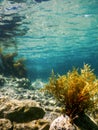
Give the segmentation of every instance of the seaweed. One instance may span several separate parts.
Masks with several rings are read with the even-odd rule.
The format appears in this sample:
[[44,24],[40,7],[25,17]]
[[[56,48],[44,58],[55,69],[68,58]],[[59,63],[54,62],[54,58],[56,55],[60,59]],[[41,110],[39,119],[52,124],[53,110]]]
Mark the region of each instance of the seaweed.
[[53,71],[52,72],[51,76],[48,83],[47,83],[43,89],[44,91],[48,92],[54,96],[57,100],[58,101],[60,102],[63,109],[64,114],[66,114],[72,119],[73,119],[79,115],[83,114],[84,113],[90,111],[94,111],[92,110],[98,107],[98,80],[96,76],[93,71],[95,70],[91,69],[91,66],[87,64],[84,64],[84,67],[79,69],[75,68],[74,67],[72,71],[68,71],[65,75],[55,75]]
[[16,51],[15,53],[10,53],[4,54],[1,48],[0,50],[0,73],[6,76],[11,76],[20,78],[25,77],[27,77],[27,72],[26,68],[24,64],[24,59],[23,58],[16,60],[15,59],[15,58],[17,55]]

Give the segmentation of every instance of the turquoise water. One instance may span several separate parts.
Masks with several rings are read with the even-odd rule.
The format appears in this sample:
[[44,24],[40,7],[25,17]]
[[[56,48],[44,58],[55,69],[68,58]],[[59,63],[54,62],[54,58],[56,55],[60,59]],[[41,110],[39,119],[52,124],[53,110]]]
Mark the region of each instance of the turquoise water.
[[16,51],[18,54],[18,58],[23,57],[26,59],[25,62],[28,72],[28,77],[32,80],[38,79],[47,80],[50,74],[52,69],[57,73],[63,74],[74,66],[78,67],[82,67],[85,62],[91,65],[91,67],[95,69],[95,72],[98,76],[98,0],[41,0],[35,0],[37,1],[31,0],[0,0],[0,47],[3,47],[5,51],[11,52]]

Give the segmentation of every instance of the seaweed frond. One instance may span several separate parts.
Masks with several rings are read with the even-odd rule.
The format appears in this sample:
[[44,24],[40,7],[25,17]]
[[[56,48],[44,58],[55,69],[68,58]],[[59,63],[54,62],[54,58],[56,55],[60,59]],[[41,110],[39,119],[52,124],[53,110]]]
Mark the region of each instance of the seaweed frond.
[[84,63],[84,67],[79,70],[75,68],[71,71],[67,72],[67,74],[61,76],[59,75],[55,75],[53,71],[48,84],[47,83],[44,89],[46,91],[47,91],[53,95],[62,105],[62,108],[64,105],[65,110],[65,114],[66,114],[72,118],[76,117],[75,116],[85,112],[86,111],[92,111],[93,108],[98,107],[98,80],[95,75],[93,71],[90,66],[91,65],[85,64]]
[[0,73],[5,75],[6,76],[11,76],[20,78],[25,77],[27,77],[27,71],[25,67],[24,60],[23,58],[16,60],[15,59],[15,58],[17,55],[16,51],[15,53],[10,53],[4,54],[1,48],[0,50]]

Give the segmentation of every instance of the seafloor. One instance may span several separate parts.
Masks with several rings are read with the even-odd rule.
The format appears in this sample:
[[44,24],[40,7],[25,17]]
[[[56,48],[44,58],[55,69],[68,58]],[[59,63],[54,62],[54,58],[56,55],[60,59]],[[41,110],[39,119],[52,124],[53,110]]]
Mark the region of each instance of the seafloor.
[[[2,106],[2,99],[4,99],[3,101],[6,99],[7,101],[10,102],[10,100],[15,100],[16,101],[17,100],[18,101],[26,102],[28,100],[32,102],[32,101],[34,101],[39,104],[42,109],[45,110],[45,115],[43,116],[44,121],[48,121],[49,124],[48,125],[51,124],[53,120],[60,116],[60,115],[62,115],[61,111],[62,110],[61,107],[59,103],[57,103],[57,101],[50,94],[40,91],[40,88],[42,88],[46,84],[42,82],[40,80],[37,80],[34,82],[33,83],[30,83],[30,81],[28,79],[22,78],[21,79],[18,79],[18,78],[7,78],[7,77],[4,77],[2,75],[0,75],[0,84],[2,85],[0,86],[0,102],[1,102],[1,106],[2,106],[0,110],[0,113],[2,113],[2,111],[3,109],[6,110],[3,108],[2,107],[5,107],[5,104],[3,103],[4,106]],[[93,119],[94,122],[97,122],[98,125],[98,111],[96,110],[96,112],[93,112],[93,113],[89,113],[90,117]],[[2,114],[0,114],[1,119],[0,120],[2,119]],[[3,128],[3,126],[0,126],[0,128]],[[49,129],[49,127],[46,129],[45,130],[48,130]],[[0,121],[0,124],[2,125],[1,121]],[[79,130],[79,128],[76,129]],[[14,129],[14,130],[17,130],[17,129]],[[44,130],[43,128],[42,130]],[[24,123],[22,122],[22,123]],[[19,130],[21,130],[19,129]],[[11,104],[10,104],[11,105]],[[8,108],[7,108],[8,109]],[[1,109],[2,109],[2,110]],[[36,113],[37,114],[37,113]],[[4,118],[4,117],[3,117]],[[18,118],[18,117],[17,117]],[[23,124],[22,124],[23,125]],[[3,129],[2,129],[3,130]],[[30,129],[31,130],[31,129]],[[34,129],[35,130],[35,129]]]

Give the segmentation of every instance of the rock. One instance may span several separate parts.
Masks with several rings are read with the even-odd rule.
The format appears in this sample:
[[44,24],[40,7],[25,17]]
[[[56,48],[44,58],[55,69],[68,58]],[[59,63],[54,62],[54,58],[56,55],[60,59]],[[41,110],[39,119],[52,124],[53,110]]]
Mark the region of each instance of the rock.
[[49,101],[49,104],[52,106],[56,105],[56,101],[54,101],[53,99]]
[[12,99],[14,100],[4,99],[0,99],[0,117],[2,118],[6,118],[12,121],[19,122],[27,122],[38,119],[43,118],[44,114],[45,116],[45,111],[41,108],[37,102],[30,100],[22,100],[20,101],[16,100]]
[[6,119],[0,119],[0,130],[11,130],[12,128],[12,124],[10,120]]
[[84,113],[81,114],[77,117],[79,118],[76,118],[73,120],[75,125],[81,130],[98,130],[98,126],[96,122],[88,115]]
[[45,84],[40,80],[38,78],[36,81],[31,84],[31,89],[33,89],[34,90],[43,88]]
[[74,125],[70,123],[70,118],[68,116],[64,116],[62,115],[60,116],[53,121],[51,125],[49,130],[76,130],[75,126]]
[[49,130],[50,124],[47,120],[41,119],[37,120],[35,120],[28,123],[14,123],[13,128],[13,130]]
[[57,106],[54,110],[56,112],[61,113],[62,112],[62,108]]

